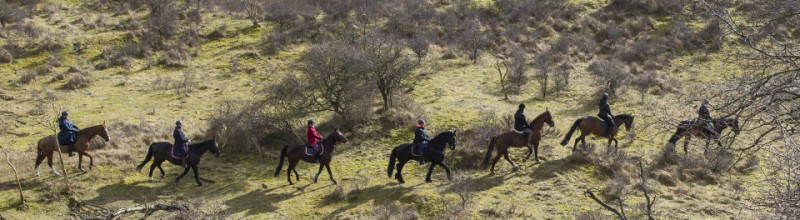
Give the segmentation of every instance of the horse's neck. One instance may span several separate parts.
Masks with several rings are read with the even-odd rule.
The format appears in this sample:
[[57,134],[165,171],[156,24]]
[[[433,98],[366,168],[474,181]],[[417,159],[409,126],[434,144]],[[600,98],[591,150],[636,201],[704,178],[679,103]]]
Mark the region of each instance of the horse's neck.
[[198,155],[198,156],[202,156],[208,149],[205,144],[207,143],[201,143],[197,145],[192,145],[188,146],[190,147],[189,151],[194,153]]
[[89,140],[93,139],[94,137],[98,135],[98,126],[94,126],[92,127],[86,128],[78,131],[79,135],[83,135],[84,136]]
[[439,134],[430,141],[429,145],[435,149],[443,152],[445,148],[446,142],[446,137],[442,136],[445,134]]
[[324,151],[332,152],[335,148],[335,139],[331,136],[329,136],[324,139],[323,138],[322,142],[321,142],[324,148],[328,148]]
[[531,123],[532,130],[536,131],[541,130],[544,124],[544,114],[537,116]]

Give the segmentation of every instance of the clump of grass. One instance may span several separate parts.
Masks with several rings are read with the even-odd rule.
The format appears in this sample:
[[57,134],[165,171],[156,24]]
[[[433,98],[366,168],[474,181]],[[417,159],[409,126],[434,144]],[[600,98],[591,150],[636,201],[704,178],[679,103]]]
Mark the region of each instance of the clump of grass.
[[14,58],[12,54],[9,51],[2,47],[0,47],[0,63],[8,63],[13,62]]
[[27,72],[22,75],[16,80],[16,84],[20,85],[24,85],[29,83],[36,79],[37,75],[35,72]]
[[380,220],[405,219],[415,219],[419,218],[416,210],[414,207],[398,205],[396,202],[391,202],[387,200],[380,206],[376,206],[373,210],[374,218]]

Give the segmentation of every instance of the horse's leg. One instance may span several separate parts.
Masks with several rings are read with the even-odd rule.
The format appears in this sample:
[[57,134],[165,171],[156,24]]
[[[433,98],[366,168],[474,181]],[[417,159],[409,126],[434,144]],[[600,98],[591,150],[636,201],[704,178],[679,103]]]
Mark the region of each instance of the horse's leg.
[[400,160],[402,161],[397,165],[397,172],[395,177],[401,184],[405,182],[404,181],[402,174],[402,170],[407,161],[404,161]]
[[165,172],[162,167],[163,160],[161,161],[157,161],[157,160],[152,163],[157,164],[157,168],[160,170],[161,176],[159,176],[163,179],[165,176]]
[[329,164],[325,164],[325,166],[327,170],[327,172],[328,172],[331,179],[335,185],[338,185],[338,183],[334,178],[332,174],[331,168],[330,168]]
[[149,175],[149,181],[152,182],[154,181],[153,176],[153,172],[158,165],[156,163],[152,163],[150,168]]
[[54,175],[59,176],[61,176],[61,174],[57,172],[55,168],[53,167],[52,156],[53,158],[52,152],[48,155],[47,156],[48,164],[52,171]]
[[577,146],[580,142],[580,138],[576,138],[574,142],[574,145],[572,150],[573,152],[575,151]]
[[198,185],[199,186],[203,186],[203,184],[200,180],[200,179],[197,166],[196,165],[192,165],[191,167],[193,171],[196,181]]
[[492,173],[494,173],[494,169],[496,164],[499,160],[502,155],[500,151],[498,151],[498,152],[494,159],[492,163],[491,172]]
[[296,181],[299,181],[299,175],[297,171],[295,170],[297,169],[293,169],[293,173],[294,173],[296,177]]
[[86,152],[85,151],[81,152],[83,155],[88,157],[90,161],[89,164],[90,162],[89,167],[91,171],[93,168],[93,157],[89,154]]
[[37,155],[35,166],[36,174],[37,177],[40,176],[39,168],[42,162],[45,158],[45,155],[41,154],[42,155]]
[[528,150],[528,153],[525,158],[524,157],[523,163],[527,161],[533,153],[533,149],[530,144],[525,146],[527,147]]
[[447,177],[449,181],[452,181],[451,174],[449,167],[443,163],[443,161],[441,162],[436,163],[441,166],[445,169]]
[[291,176],[292,172],[293,171],[295,167],[298,162],[299,161],[292,160],[290,159],[288,168],[287,169],[287,178],[289,182],[290,185],[294,185],[293,184],[291,180]]
[[503,152],[503,156],[505,160],[506,160],[514,167],[513,170],[514,171],[518,171],[520,169],[517,164],[510,160],[509,156],[508,155],[508,151],[504,151],[506,152]]
[[611,143],[613,142],[613,138],[608,138],[607,147],[606,154],[610,154],[611,153],[610,149],[611,151]]
[[321,163],[317,174],[315,175],[314,179],[314,183],[317,183],[318,178],[322,171],[323,171],[324,165]]
[[82,158],[83,156],[79,151],[78,156],[79,156],[78,169],[82,171],[82,172],[86,172],[87,171],[83,169],[82,166]]
[[686,137],[685,135],[684,141],[685,141],[684,145],[684,149],[685,155],[688,155],[688,147],[691,137],[691,135],[687,135]]
[[540,161],[538,157],[538,152],[539,142],[537,141],[538,142],[534,142],[534,154],[535,162],[537,163],[541,162]]
[[190,168],[188,167],[186,167],[183,172],[183,173],[178,176],[175,181],[176,183],[180,181],[179,180],[189,172]]
[[425,181],[428,182],[432,182],[431,177],[432,172],[436,164],[435,163],[431,163],[430,167],[429,168],[428,173],[427,173]]

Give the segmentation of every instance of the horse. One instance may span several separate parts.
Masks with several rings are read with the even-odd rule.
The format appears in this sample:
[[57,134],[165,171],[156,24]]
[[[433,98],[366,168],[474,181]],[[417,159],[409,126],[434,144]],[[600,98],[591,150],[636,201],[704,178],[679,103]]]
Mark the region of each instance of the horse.
[[[487,168],[491,156],[494,149],[497,148],[497,154],[492,163],[491,173],[494,173],[494,168],[500,157],[502,156],[510,163],[514,166],[514,171],[518,170],[519,168],[516,163],[510,160],[508,154],[508,147],[522,147],[524,146],[528,148],[528,153],[523,162],[527,161],[533,153],[536,162],[539,163],[538,152],[539,143],[542,138],[541,131],[545,123],[551,127],[555,126],[554,125],[553,119],[548,109],[546,111],[535,118],[531,123],[532,131],[527,141],[521,136],[524,134],[520,134],[514,131],[509,131],[492,137],[489,144],[488,149],[483,161],[483,169]],[[533,148],[529,145],[533,143]]]
[[[302,160],[311,163],[315,163],[317,158],[313,155],[307,155],[306,150],[307,144],[300,144],[296,145],[286,145],[281,149],[279,162],[274,175],[276,178],[280,173],[286,157],[289,161],[289,163],[287,171],[289,184],[292,185],[291,174],[293,171],[298,182],[299,180],[299,175],[295,169],[296,165]],[[319,157],[319,161],[320,165],[318,173],[314,176],[314,183],[316,183],[323,169],[326,168],[331,179],[335,185],[339,183],[334,178],[331,171],[330,165],[329,165],[332,160],[332,154],[335,149],[335,146],[338,142],[347,143],[347,138],[337,128],[335,131],[330,134],[320,142],[323,152]]]
[[615,153],[618,149],[618,141],[615,137],[619,130],[620,125],[622,124],[626,127],[626,131],[630,131],[634,121],[634,116],[627,114],[615,115],[614,120],[616,125],[611,132],[610,138],[606,137],[607,126],[601,119],[595,116],[587,116],[577,119],[561,143],[562,146],[566,146],[576,128],[580,128],[581,134],[575,141],[572,151],[575,151],[579,141],[582,142],[583,149],[586,149],[586,144],[585,137],[590,134],[608,138],[607,153],[611,152],[610,151],[611,142],[614,142]]
[[447,144],[451,150],[455,150],[456,144],[456,137],[457,131],[445,131],[437,135],[429,141],[429,148],[424,155],[417,154],[413,153],[413,148],[411,143],[403,143],[396,147],[391,152],[388,167],[388,177],[391,178],[396,164],[397,172],[395,177],[401,184],[405,183],[402,174],[402,170],[405,164],[410,160],[420,161],[421,157],[425,156],[427,161],[431,162],[425,181],[428,182],[432,182],[431,175],[434,168],[437,165],[441,166],[445,169],[448,180],[452,181],[451,174],[449,167],[444,164],[444,151]]
[[[101,137],[106,141],[111,141],[104,121],[104,124],[93,126],[79,130],[77,136],[74,146],[74,150],[79,154],[79,160],[78,167],[81,171],[86,172],[82,167],[82,157],[85,156],[89,157],[90,161],[89,168],[93,169],[93,157],[85,151],[88,150],[90,141],[95,137],[99,135]],[[35,164],[36,176],[40,176],[39,167],[46,156],[48,165],[56,176],[61,176],[53,166],[52,160],[53,156],[53,152],[59,150],[63,153],[67,153],[67,145],[61,145],[57,147],[58,140],[53,134],[40,139],[37,143],[37,156]]]
[[[153,172],[156,167],[160,170],[162,180],[165,176],[165,173],[161,165],[165,160],[172,164],[179,166],[182,166],[182,162],[180,158],[173,158],[170,151],[172,150],[174,144],[167,142],[156,142],[150,144],[144,161],[136,167],[138,173],[152,158],[153,162],[150,167],[149,180],[153,182]],[[175,180],[176,183],[187,174],[190,168],[192,169],[198,186],[204,186],[200,179],[198,171],[198,166],[202,156],[205,152],[210,150],[217,158],[221,154],[216,141],[217,140],[213,139],[189,145],[189,154],[186,160],[187,165],[182,174],[178,176]]]
[[684,152],[688,154],[687,147],[692,136],[706,139],[706,146],[704,152],[706,154],[711,140],[715,139],[719,147],[722,147],[721,140],[721,132],[730,126],[737,135],[741,130],[737,119],[721,118],[711,120],[714,126],[714,131],[710,135],[703,126],[697,126],[695,120],[689,120],[680,122],[676,131],[669,141],[669,143],[675,145],[678,140],[682,137],[685,137]]

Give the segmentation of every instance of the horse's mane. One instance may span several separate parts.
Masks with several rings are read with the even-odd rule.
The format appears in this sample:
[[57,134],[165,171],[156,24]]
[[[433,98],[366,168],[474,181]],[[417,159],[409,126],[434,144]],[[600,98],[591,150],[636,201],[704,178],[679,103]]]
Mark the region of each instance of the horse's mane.
[[79,132],[84,131],[88,131],[92,130],[97,129],[103,126],[104,125],[95,125],[93,126],[87,127],[83,129],[80,129]]
[[614,116],[619,119],[632,119],[633,117],[632,115],[628,114],[621,114]]
[[441,132],[435,136],[431,139],[431,142],[436,142],[440,141],[439,139],[449,136],[453,136],[451,135],[455,132],[449,130]]
[[546,111],[540,114],[531,121],[534,122],[540,120],[544,120],[542,119],[546,116],[545,115],[549,114],[549,111]]
[[206,140],[198,143],[190,144],[189,143],[189,147],[198,147],[206,145],[210,142],[216,141],[213,139],[209,139],[211,140]]

